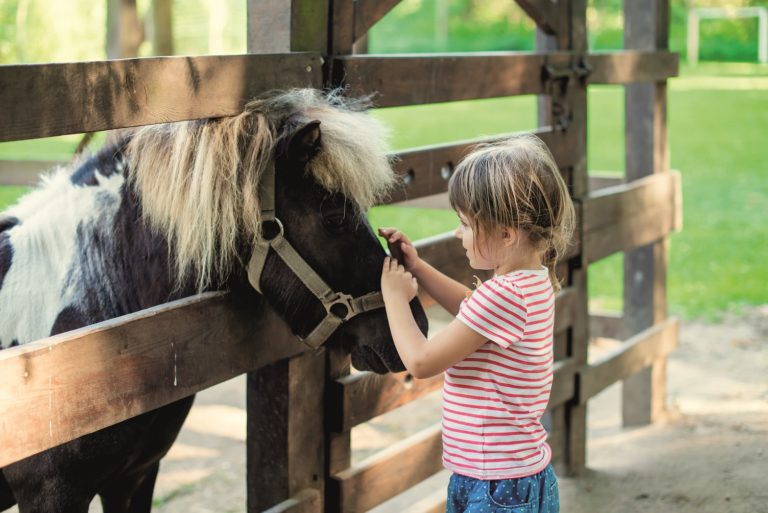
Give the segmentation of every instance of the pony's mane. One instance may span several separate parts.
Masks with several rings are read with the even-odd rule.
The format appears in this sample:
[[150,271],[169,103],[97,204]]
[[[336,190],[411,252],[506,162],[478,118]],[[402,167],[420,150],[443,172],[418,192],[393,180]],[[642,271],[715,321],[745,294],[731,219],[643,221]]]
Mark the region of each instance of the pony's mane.
[[390,190],[395,181],[386,145],[386,132],[383,126],[363,111],[367,104],[364,100],[344,100],[338,91],[325,94],[309,88],[271,94],[248,103],[241,114],[229,117],[141,127],[132,133],[126,149],[130,182],[140,198],[143,215],[152,227],[167,236],[171,248],[179,283],[195,274],[198,289],[202,290],[229,274],[238,262],[238,241],[257,241],[260,237],[260,206],[258,186],[265,169],[271,165],[277,146],[285,135],[286,120],[294,116],[321,122],[322,142],[320,150],[309,165],[310,172],[319,184],[330,191],[339,192],[358,205],[363,213]]

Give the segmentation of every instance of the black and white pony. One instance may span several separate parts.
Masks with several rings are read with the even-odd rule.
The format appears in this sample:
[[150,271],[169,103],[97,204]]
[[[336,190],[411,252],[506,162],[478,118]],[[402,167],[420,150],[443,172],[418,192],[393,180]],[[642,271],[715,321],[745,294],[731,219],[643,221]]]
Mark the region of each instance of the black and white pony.
[[[0,348],[7,348],[146,308],[202,291],[227,289],[259,308],[266,300],[299,337],[306,337],[327,314],[326,309],[273,250],[267,254],[260,280],[261,296],[249,287],[246,270],[254,245],[263,242],[260,182],[266,172],[274,173],[274,204],[287,240],[332,289],[357,297],[378,290],[384,252],[364,217],[365,211],[395,183],[381,126],[365,113],[362,102],[346,101],[336,94],[324,95],[312,89],[275,93],[248,104],[242,114],[232,117],[151,126],[132,130],[88,160],[54,172],[37,188],[0,216]],[[149,511],[159,463],[172,444],[193,402],[190,397],[4,467],[0,474],[0,510],[18,503],[21,511],[84,512],[98,493],[106,513]],[[348,319],[328,340],[351,351],[354,367],[381,372],[404,370],[392,342],[383,308]],[[427,318],[416,300],[411,307],[424,332]]]

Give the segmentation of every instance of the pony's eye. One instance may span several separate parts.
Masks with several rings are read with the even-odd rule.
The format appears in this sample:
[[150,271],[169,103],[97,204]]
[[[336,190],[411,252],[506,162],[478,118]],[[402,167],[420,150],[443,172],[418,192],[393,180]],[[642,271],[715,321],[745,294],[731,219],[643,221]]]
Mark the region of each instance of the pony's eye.
[[341,210],[325,213],[323,216],[323,223],[326,228],[330,230],[335,232],[339,232],[344,230],[346,225],[346,219],[345,212]]

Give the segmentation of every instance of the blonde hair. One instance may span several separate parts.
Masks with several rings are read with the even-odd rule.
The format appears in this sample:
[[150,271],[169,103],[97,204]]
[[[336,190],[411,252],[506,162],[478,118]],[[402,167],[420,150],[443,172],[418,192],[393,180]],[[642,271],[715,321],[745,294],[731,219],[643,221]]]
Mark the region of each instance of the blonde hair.
[[555,264],[564,253],[573,233],[574,221],[574,209],[567,187],[549,150],[539,138],[533,135],[522,135],[492,143],[480,145],[459,164],[449,183],[449,198],[451,207],[465,216],[475,234],[481,248],[487,241],[489,236],[506,228],[524,232],[535,250],[543,254],[543,264],[548,268],[553,287],[559,291],[560,285],[555,273]]

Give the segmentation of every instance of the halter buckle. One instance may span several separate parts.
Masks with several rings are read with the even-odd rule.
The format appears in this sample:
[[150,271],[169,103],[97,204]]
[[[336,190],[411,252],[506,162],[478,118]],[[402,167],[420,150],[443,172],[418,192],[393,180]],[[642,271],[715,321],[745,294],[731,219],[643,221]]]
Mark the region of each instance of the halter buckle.
[[353,298],[351,295],[343,293],[336,293],[332,296],[321,300],[328,314],[340,319],[345,322],[359,313],[355,309],[353,303]]

